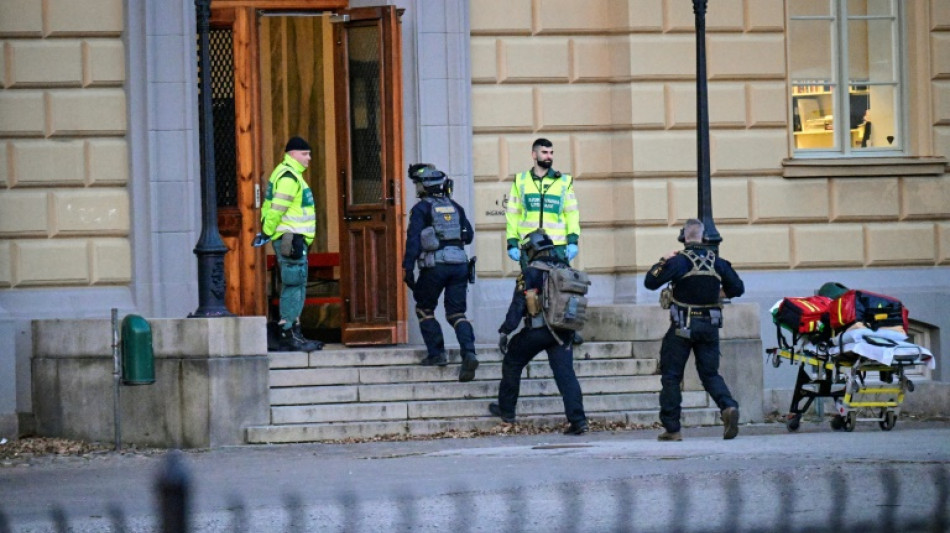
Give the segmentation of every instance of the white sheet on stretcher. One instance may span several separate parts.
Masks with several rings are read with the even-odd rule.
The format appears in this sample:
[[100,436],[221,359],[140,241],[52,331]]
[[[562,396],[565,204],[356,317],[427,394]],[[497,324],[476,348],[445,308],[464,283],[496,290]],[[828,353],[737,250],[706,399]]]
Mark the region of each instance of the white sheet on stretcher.
[[[857,328],[844,333],[841,338],[845,353],[851,353],[890,366],[893,362],[895,357],[908,356],[913,356],[914,364],[926,364],[929,369],[935,369],[935,359],[928,349],[906,341],[907,336],[886,330],[879,330],[875,331],[868,328]],[[835,345],[828,349],[829,354],[837,355],[839,346]]]

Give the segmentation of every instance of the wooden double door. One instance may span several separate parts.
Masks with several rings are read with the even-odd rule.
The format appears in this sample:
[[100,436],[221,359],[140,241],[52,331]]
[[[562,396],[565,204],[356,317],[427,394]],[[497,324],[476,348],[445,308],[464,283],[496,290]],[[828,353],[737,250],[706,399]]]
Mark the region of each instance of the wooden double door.
[[268,301],[267,249],[251,247],[252,238],[260,229],[260,208],[272,168],[282,160],[285,141],[296,134],[310,141],[313,157],[305,176],[313,190],[317,209],[317,235],[310,252],[325,257],[338,254],[339,267],[333,271],[338,278],[343,343],[352,345],[401,343],[406,341],[406,293],[400,282],[404,214],[401,185],[403,162],[402,98],[399,12],[392,6],[346,9],[346,2],[305,0],[220,0],[212,3],[212,74],[219,229],[229,250],[225,258],[227,289],[225,301],[229,311],[239,315],[267,315]]

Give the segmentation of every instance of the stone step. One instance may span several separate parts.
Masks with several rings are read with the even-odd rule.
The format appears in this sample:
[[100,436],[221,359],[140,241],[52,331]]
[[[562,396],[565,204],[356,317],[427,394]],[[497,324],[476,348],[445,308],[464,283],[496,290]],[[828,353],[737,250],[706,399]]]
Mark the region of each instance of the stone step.
[[[487,413],[488,405],[497,398],[503,356],[494,345],[477,346],[480,362],[475,381],[458,383],[459,359],[458,350],[449,350],[450,365],[443,367],[425,367],[417,364],[426,354],[423,346],[401,346],[359,349],[345,348],[338,345],[310,353],[270,353],[270,425],[247,428],[248,443],[321,441],[396,435],[429,435],[452,431],[488,430],[500,422]],[[634,342],[590,342],[575,348],[575,369],[584,392],[585,409],[591,419],[652,426],[658,419],[658,394],[661,387],[656,354]],[[540,354],[526,368],[523,374],[518,409],[519,420],[535,424],[555,425],[564,423],[563,404],[545,354]],[[683,425],[705,425],[718,423],[718,414],[703,391],[690,390],[683,393]],[[634,351],[652,354],[648,357],[634,357]]]
[[[496,398],[499,384],[496,380],[477,380],[466,383],[398,383],[369,385],[311,386],[271,388],[271,406],[333,403],[432,400]],[[617,393],[660,392],[660,377],[656,375],[593,377],[582,380],[582,388],[585,395]],[[539,396],[554,396],[559,394],[554,379],[522,379],[521,392],[522,397]]]
[[[362,439],[383,436],[431,435],[452,431],[460,432],[471,431],[487,431],[501,424],[497,418],[490,416],[479,416],[462,418],[364,422],[316,423],[258,426],[247,427],[246,437],[247,443],[256,444],[334,441],[348,439]],[[621,411],[590,413],[589,418],[595,421],[620,422],[632,425],[651,426],[657,421],[657,409],[637,411]],[[719,413],[716,408],[701,408],[682,411],[682,422],[685,427],[720,424]],[[567,424],[562,413],[557,415],[519,416],[517,423],[552,426],[558,426]]]
[[[370,402],[273,406],[271,410],[271,422],[273,425],[336,422],[357,422],[476,417],[485,414],[492,398],[476,399],[430,400],[395,402]],[[657,393],[647,393],[584,395],[584,407],[586,412],[593,415],[599,412],[648,410],[658,405]],[[563,404],[560,397],[553,396],[529,397],[522,396],[519,400],[517,410],[519,415],[541,415],[563,413]],[[708,406],[707,394],[697,391],[684,391],[682,405],[684,409]]]
[[[312,352],[270,352],[269,357],[271,369],[339,367],[351,368],[369,366],[417,365],[426,355],[425,348],[421,346],[398,346],[375,348],[350,348],[337,344],[325,345],[323,350]],[[594,359],[627,358],[633,356],[633,343],[628,341],[621,342],[590,342],[575,347],[575,359]],[[481,344],[476,346],[476,351],[480,360],[484,362],[500,362],[503,356],[495,345]],[[460,361],[459,350],[456,348],[447,350],[449,362],[456,363]],[[542,361],[546,360],[546,354],[537,355],[536,360]],[[647,357],[658,357],[655,353]]]
[[[269,370],[270,388],[339,385],[356,385],[435,382],[457,382],[459,365],[453,364],[442,367],[421,366],[417,365],[369,366],[348,368],[336,367],[277,368]],[[654,375],[657,370],[657,361],[652,359],[634,359],[628,356],[624,359],[600,359],[576,360],[574,365],[576,374],[581,378],[604,376],[631,376]],[[482,361],[476,373],[476,380],[481,381],[487,380],[497,382],[501,377],[501,362]],[[554,376],[546,360],[534,360],[526,367],[524,378],[549,378]]]

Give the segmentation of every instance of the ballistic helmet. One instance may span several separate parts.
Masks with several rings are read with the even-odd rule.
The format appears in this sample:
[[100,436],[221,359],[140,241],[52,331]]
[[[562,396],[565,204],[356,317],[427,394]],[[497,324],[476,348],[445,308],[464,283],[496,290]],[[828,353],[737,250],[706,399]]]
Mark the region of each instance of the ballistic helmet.
[[418,163],[410,165],[408,172],[410,178],[416,186],[417,194],[420,197],[428,195],[451,195],[452,180],[447,177],[445,173],[437,169],[433,164],[425,163]]
[[554,243],[546,233],[542,230],[538,229],[527,234],[522,241],[522,249],[524,253],[529,261],[533,260],[537,258],[551,254],[554,248]]

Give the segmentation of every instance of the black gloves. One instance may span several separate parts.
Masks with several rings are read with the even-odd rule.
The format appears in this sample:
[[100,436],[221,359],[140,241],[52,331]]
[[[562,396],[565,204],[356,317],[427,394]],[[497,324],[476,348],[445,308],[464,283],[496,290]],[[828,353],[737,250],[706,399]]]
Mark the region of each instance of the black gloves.
[[307,248],[305,238],[302,234],[294,234],[291,243],[291,249],[290,258],[293,259],[298,260],[302,258],[306,255]]
[[504,333],[500,333],[498,344],[499,349],[503,355],[507,355],[508,349],[508,335]]
[[407,286],[410,290],[414,290],[415,286],[415,282],[414,271],[413,269],[404,269],[404,276],[403,280]]

